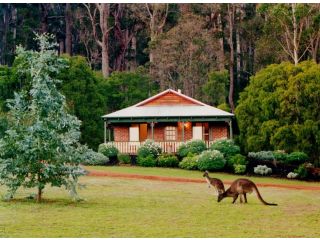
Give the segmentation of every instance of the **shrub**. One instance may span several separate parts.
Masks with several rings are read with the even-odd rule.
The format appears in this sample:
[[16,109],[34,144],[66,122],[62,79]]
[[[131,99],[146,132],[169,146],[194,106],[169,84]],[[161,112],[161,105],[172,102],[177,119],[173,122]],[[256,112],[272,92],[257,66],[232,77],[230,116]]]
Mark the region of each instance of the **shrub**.
[[137,152],[137,156],[145,158],[146,157],[151,156],[155,159],[161,154],[162,150],[160,146],[153,141],[149,139],[148,139],[140,146]]
[[270,161],[274,160],[274,156],[272,151],[262,151],[258,152],[249,152],[248,157],[258,160]]
[[109,162],[109,158],[101,153],[99,153],[92,151],[87,151],[89,152],[85,153],[84,160],[83,159],[82,164],[87,165],[105,165]]
[[120,163],[125,164],[129,164],[131,163],[131,159],[130,155],[126,154],[118,154],[118,159]]
[[235,173],[241,174],[245,172],[246,168],[246,166],[248,163],[246,157],[240,154],[236,154],[227,160],[227,166],[232,169]]
[[180,145],[177,151],[178,155],[183,158],[184,157],[185,157],[190,153],[195,154],[199,154],[205,150],[206,150],[206,146],[204,141],[200,140],[192,140]]
[[298,173],[290,172],[287,174],[287,178],[292,179],[297,178],[298,177]]
[[287,158],[287,163],[290,164],[301,164],[306,162],[307,160],[308,162],[308,155],[303,152],[293,152],[289,154]]
[[242,165],[247,165],[248,163],[248,162],[245,156],[244,156],[240,154],[237,154],[231,157],[227,160],[227,164],[229,167],[233,167],[235,164]]
[[288,154],[283,151],[274,151],[273,153],[274,159],[275,159],[280,162],[284,162],[284,164],[287,160]]
[[267,167],[266,165],[259,165],[256,167],[254,167],[254,173],[261,175],[267,175],[272,173],[272,169]]
[[137,160],[137,164],[140,166],[147,167],[155,167],[157,163],[157,162],[153,155],[150,155],[146,156],[138,156]]
[[240,147],[234,143],[234,141],[230,139],[225,139],[223,140],[218,140],[213,143],[210,147],[211,150],[217,150],[221,152],[224,156],[227,159],[239,153],[240,153]]
[[294,170],[294,173],[296,173],[300,179],[301,177],[302,179],[307,178],[308,174],[308,171],[305,165],[306,164],[301,164],[298,168]]
[[207,170],[218,170],[222,169],[225,165],[226,161],[222,153],[216,150],[208,150],[203,152],[199,155],[198,164],[198,169],[202,171]]
[[116,157],[118,155],[119,151],[112,143],[102,143],[104,144],[100,144],[98,148],[98,152],[101,153],[106,156],[110,158],[111,157]]
[[234,166],[234,172],[237,174],[244,174],[246,171],[246,165],[236,164],[234,164],[233,168]]
[[170,154],[163,154],[158,157],[158,166],[163,167],[177,167],[179,164],[178,158],[174,155]]
[[179,167],[183,169],[191,170],[195,170],[198,169],[198,157],[200,156],[190,153],[189,152],[188,156],[184,157],[182,161],[179,163]]

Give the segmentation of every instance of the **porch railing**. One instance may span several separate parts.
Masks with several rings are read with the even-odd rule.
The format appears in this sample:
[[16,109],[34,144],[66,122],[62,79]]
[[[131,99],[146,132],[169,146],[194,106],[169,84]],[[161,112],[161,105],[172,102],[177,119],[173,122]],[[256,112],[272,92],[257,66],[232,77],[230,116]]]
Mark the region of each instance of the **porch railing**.
[[[144,142],[112,142],[117,149],[122,153],[130,154],[134,155],[136,154],[138,149],[143,143]],[[167,141],[156,142],[158,141],[154,142],[159,145],[162,149],[162,152],[169,153],[176,153],[180,145],[184,143],[185,142],[181,142],[171,141],[173,142]],[[205,141],[205,142],[208,149],[213,142],[214,141]]]

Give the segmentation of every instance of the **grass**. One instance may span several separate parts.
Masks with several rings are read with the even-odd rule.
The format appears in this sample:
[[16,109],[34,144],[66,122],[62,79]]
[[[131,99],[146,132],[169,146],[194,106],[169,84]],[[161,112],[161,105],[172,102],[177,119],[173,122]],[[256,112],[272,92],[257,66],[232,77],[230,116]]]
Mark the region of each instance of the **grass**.
[[[197,171],[193,171],[176,168],[147,168],[135,166],[86,166],[85,168],[90,171],[91,170],[99,170],[111,172],[116,173],[124,173],[145,175],[164,176],[189,178],[198,179],[202,179],[203,172]],[[270,177],[250,176],[245,176],[246,177],[257,183],[268,183],[283,184],[294,185],[315,186],[319,186],[319,182],[310,182],[288,179],[283,179]],[[235,179],[244,176],[224,173],[219,172],[215,172],[210,174],[210,176],[222,179],[223,180],[233,181]]]
[[[266,201],[279,203],[278,207],[263,206],[253,194],[248,197],[249,203],[245,205],[231,204],[231,199],[226,199],[217,204],[213,189],[208,189],[206,184],[190,183],[180,183],[100,177],[81,177],[81,183],[86,184],[86,188],[79,190],[80,195],[85,201],[77,203],[70,200],[68,194],[62,189],[48,187],[45,191],[45,201],[40,204],[24,198],[35,191],[29,190],[19,190],[15,200],[8,202],[0,201],[0,237],[319,237],[320,209],[319,210],[320,192],[314,191],[291,190],[272,188],[260,188],[261,193]],[[172,175],[172,171],[167,169],[145,169],[145,175],[152,175],[151,171],[158,171]],[[0,193],[4,195],[4,188],[0,188]],[[116,171],[123,168],[110,168]]]

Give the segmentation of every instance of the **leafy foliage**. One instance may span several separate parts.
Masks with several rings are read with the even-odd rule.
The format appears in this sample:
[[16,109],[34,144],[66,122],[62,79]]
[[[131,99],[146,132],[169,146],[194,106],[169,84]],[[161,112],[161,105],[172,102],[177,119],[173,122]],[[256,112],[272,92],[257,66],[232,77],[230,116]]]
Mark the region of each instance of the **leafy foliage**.
[[143,158],[151,156],[155,159],[160,155],[162,151],[161,147],[152,140],[148,139],[139,147],[139,148],[137,152],[137,156]]
[[309,159],[308,155],[303,152],[293,152],[289,154],[286,160],[287,163],[294,164],[300,164],[304,163],[309,160]]
[[248,163],[246,157],[240,154],[237,154],[227,159],[227,166],[232,169],[233,169],[235,173],[241,174],[245,172],[246,170],[246,166]]
[[209,150],[202,152],[199,156],[198,162],[198,166],[199,170],[203,171],[206,170],[212,171],[216,170],[220,170],[224,168],[226,161],[222,153],[216,150]]
[[249,152],[248,157],[253,159],[267,161],[271,161],[275,159],[275,158],[272,151],[261,151],[259,152]]
[[131,163],[131,159],[130,155],[126,154],[118,154],[118,156],[117,156],[120,163],[123,164],[129,164]]
[[[219,107],[223,106],[220,104],[225,104],[226,100],[226,96],[228,95],[228,90],[229,76],[228,72],[225,70],[220,72],[216,71],[210,72],[208,76],[208,81],[204,84],[202,88],[204,93],[205,93],[205,96],[208,96],[209,103],[215,106],[221,105]],[[222,109],[225,110],[226,108]]]
[[191,140],[187,142],[180,145],[177,151],[178,155],[183,158],[184,157],[185,157],[190,153],[195,154],[199,154],[205,150],[206,150],[206,146],[204,141],[200,140]]
[[195,170],[198,169],[198,160],[199,156],[191,153],[189,153],[188,156],[184,157],[182,161],[179,163],[179,167],[183,169],[191,170]]
[[272,173],[272,169],[267,167],[266,165],[259,165],[255,167],[254,168],[254,173],[261,175],[268,175]]
[[8,101],[8,106],[9,110],[8,117],[9,125],[4,137],[0,141],[0,178],[1,184],[5,184],[9,189],[9,197],[13,197],[14,194],[19,187],[38,188],[38,201],[41,201],[42,192],[47,184],[58,187],[65,186],[75,198],[78,177],[84,174],[84,170],[80,167],[80,163],[84,161],[88,151],[86,147],[80,145],[78,141],[80,137],[80,121],[74,116],[67,113],[65,97],[57,90],[56,85],[59,81],[55,77],[66,65],[66,61],[58,57],[53,49],[57,45],[50,43],[51,35],[44,34],[36,37],[39,43],[39,51],[28,51],[19,46],[17,49],[17,58],[19,61],[18,70],[30,74],[31,80],[31,87],[29,92],[25,90],[14,94],[14,99]]
[[110,158],[111,157],[116,157],[118,155],[119,151],[114,145],[115,144],[109,143],[104,143],[99,145],[98,152]]
[[137,163],[139,166],[146,167],[156,167],[157,163],[157,162],[156,158],[152,155],[142,156],[143,155],[138,155],[137,159]]
[[288,154],[282,151],[274,151],[273,153],[274,159],[275,159],[280,162],[286,162],[288,157]]
[[179,165],[179,161],[177,157],[175,155],[169,154],[163,154],[158,157],[158,166],[163,167],[177,167]]
[[67,102],[70,113],[74,114],[82,121],[80,142],[89,145],[92,149],[97,149],[98,144],[102,142],[103,138],[103,123],[101,116],[107,112],[107,95],[104,94],[104,84],[105,80],[97,75],[94,71],[91,70],[85,58],[80,56],[76,56],[72,57],[64,56],[65,59],[68,60],[68,67],[62,70],[58,77],[62,81],[59,86],[66,97]]
[[101,153],[98,153],[91,150],[88,150],[84,155],[83,159],[84,159],[81,163],[85,165],[105,165],[109,162],[109,158]]
[[265,149],[282,149],[287,152],[298,151],[302,151],[306,153],[313,159],[318,159],[320,151],[320,112],[314,110],[319,108],[320,84],[320,65],[310,61],[300,62],[297,66],[287,62],[279,64],[273,64],[262,70],[252,77],[249,86],[240,95],[239,106],[235,109],[240,130],[240,141],[245,151],[259,151]]
[[246,165],[239,164],[235,164],[234,167],[234,172],[237,174],[244,174],[246,171]]
[[305,165],[306,164],[300,164],[298,168],[294,170],[294,174],[295,173],[297,174],[299,178],[303,179],[307,178],[308,174],[308,171]]
[[234,143],[234,141],[230,139],[225,139],[221,140],[218,140],[213,143],[212,144],[210,147],[211,150],[217,150],[224,154],[224,157],[227,159],[236,154],[240,153],[240,147]]

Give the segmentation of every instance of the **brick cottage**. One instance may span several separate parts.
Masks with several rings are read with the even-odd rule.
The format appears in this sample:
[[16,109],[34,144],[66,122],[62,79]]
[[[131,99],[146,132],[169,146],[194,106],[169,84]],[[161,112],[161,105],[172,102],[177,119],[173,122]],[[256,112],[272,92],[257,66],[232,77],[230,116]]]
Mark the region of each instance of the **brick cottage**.
[[208,147],[214,140],[221,139],[232,138],[232,119],[234,115],[230,113],[208,105],[185,95],[178,91],[168,89],[135,105],[103,116],[104,122],[104,142],[112,142],[119,150],[122,153],[136,154],[138,147],[147,139],[152,139],[162,147],[163,152],[175,153],[177,149],[182,143],[192,139],[200,139],[205,141]]

